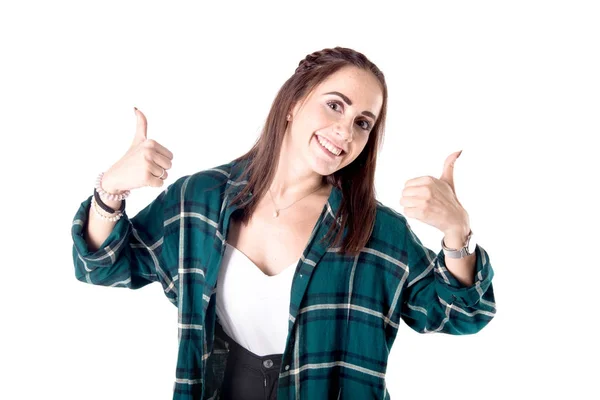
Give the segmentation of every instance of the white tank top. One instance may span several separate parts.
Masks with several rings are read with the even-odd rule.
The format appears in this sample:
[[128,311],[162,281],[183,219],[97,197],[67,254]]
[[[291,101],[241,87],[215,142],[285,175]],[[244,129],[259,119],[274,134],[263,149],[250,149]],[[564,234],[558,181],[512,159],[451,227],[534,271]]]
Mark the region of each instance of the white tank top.
[[269,276],[263,273],[243,252],[226,242],[226,247],[219,273],[217,283],[217,292],[216,313],[225,333],[246,349],[260,356],[275,354],[280,354],[284,352],[288,332],[289,310],[291,295],[291,287],[297,261],[287,267],[277,275]]

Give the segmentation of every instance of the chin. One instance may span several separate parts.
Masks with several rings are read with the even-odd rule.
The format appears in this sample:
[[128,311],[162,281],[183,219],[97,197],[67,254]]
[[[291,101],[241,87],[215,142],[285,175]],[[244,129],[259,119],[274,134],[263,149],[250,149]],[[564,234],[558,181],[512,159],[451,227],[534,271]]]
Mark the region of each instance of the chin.
[[310,163],[312,170],[322,176],[327,176],[332,174],[344,167],[343,163],[338,165],[325,164],[314,158],[312,158]]

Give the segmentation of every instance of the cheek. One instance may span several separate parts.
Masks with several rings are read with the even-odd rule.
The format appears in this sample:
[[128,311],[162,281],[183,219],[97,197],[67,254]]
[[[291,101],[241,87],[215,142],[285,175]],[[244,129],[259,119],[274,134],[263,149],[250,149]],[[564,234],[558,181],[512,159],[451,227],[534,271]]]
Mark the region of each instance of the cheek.
[[334,117],[333,112],[328,112],[327,108],[320,105],[315,106],[311,115],[312,122],[313,122],[317,125],[323,126],[327,126],[335,122],[335,118]]
[[368,142],[368,135],[367,137],[366,133],[364,138],[356,139],[356,145],[351,156],[350,161],[351,162],[353,162],[362,152],[366,151],[366,146]]
[[300,119],[302,120],[297,120],[294,128],[303,133],[300,135],[305,136],[310,136],[314,133],[326,129],[333,124],[331,116],[327,114],[326,110],[322,110],[320,107],[316,107],[307,110],[306,114]]
[[366,149],[369,138],[369,134],[366,132],[359,132],[355,138],[356,149],[357,156],[363,151]]

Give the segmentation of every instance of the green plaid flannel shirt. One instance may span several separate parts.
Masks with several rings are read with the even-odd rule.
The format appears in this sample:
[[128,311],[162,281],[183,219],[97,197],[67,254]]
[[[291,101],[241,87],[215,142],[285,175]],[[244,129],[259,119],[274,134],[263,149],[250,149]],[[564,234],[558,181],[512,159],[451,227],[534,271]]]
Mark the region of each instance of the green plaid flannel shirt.
[[[369,241],[357,256],[343,256],[334,248],[320,241],[333,223],[338,230],[341,224],[333,218],[341,203],[341,191],[334,186],[296,268],[291,291],[288,336],[278,380],[278,399],[389,399],[385,379],[388,356],[397,334],[401,319],[417,333],[439,332],[454,335],[475,334],[491,321],[496,311],[492,284],[493,270],[487,253],[479,244],[476,248],[476,281],[471,287],[465,287],[446,269],[443,251],[436,253],[424,246],[413,232],[404,216],[377,201],[376,224]],[[223,255],[231,215],[237,209],[229,203],[247,181],[241,179],[246,161],[232,162],[180,178],[166,188],[147,206],[131,219],[125,213],[98,251],[89,251],[83,236],[92,195],[80,204],[72,223],[73,255],[76,279],[89,284],[137,289],[156,281],[160,282],[168,300],[178,308],[178,353],[173,400],[218,399],[228,353],[228,345],[215,336],[216,281]],[[225,188],[233,191],[225,195]]]

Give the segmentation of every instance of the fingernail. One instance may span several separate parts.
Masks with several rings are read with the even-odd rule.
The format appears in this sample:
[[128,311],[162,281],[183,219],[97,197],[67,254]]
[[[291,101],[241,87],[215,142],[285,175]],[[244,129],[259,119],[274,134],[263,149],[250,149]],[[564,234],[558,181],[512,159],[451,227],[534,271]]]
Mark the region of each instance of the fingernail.
[[461,154],[463,150],[461,150],[458,155],[457,158],[460,157]]
[[134,114],[135,112],[135,111],[139,110],[134,106]]

